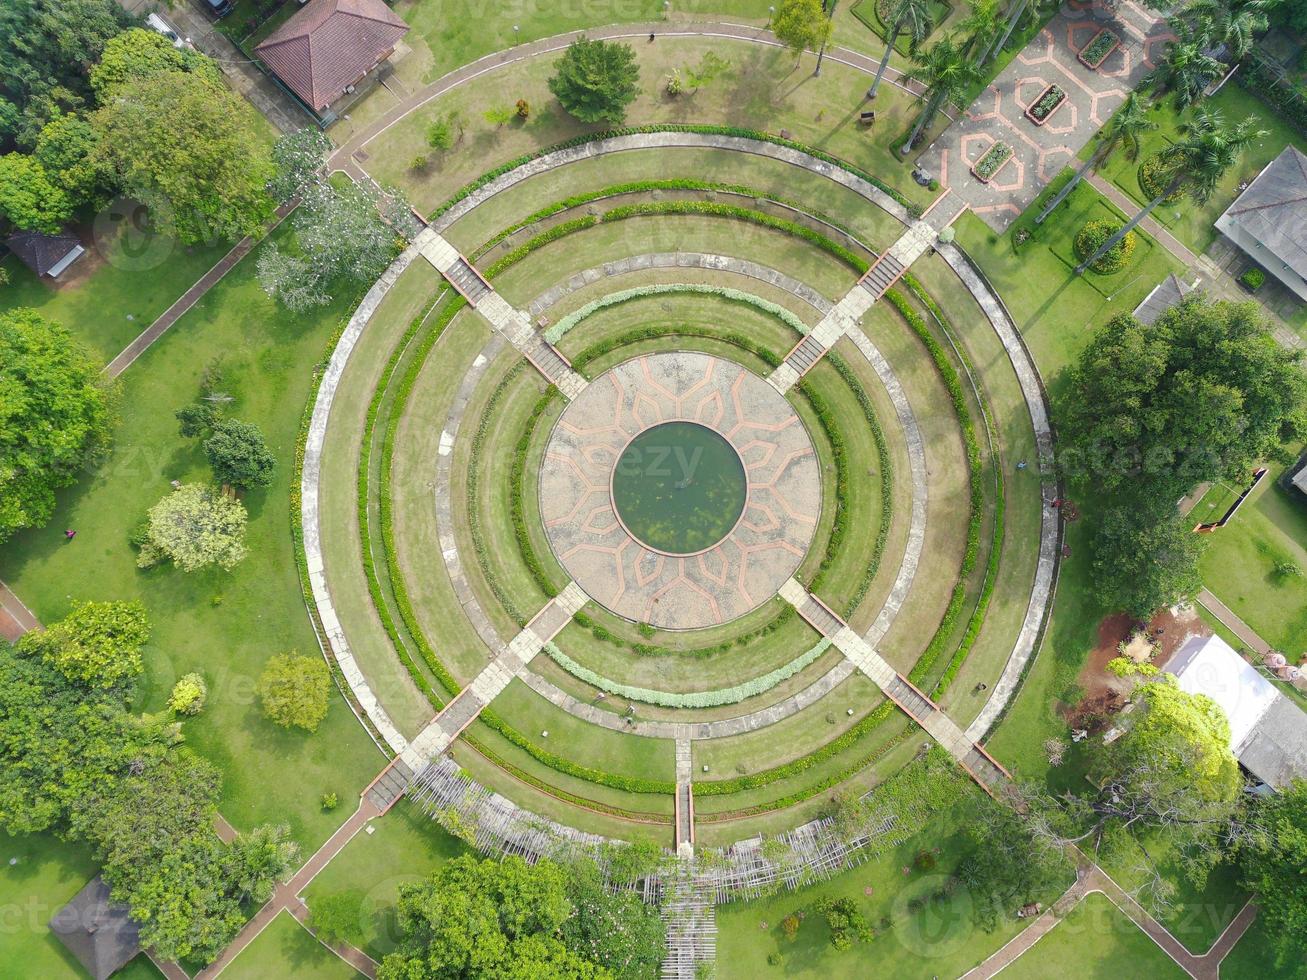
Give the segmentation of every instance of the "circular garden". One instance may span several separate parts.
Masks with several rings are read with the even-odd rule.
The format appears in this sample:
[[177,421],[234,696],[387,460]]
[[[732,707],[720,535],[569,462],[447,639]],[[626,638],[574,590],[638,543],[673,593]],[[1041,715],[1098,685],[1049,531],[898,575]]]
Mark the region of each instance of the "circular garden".
[[[535,815],[607,837],[671,842],[678,782],[692,781],[697,843],[714,847],[810,821],[835,789],[866,790],[917,757],[929,738],[781,595],[790,579],[815,596],[965,729],[984,709],[1030,618],[1040,544],[1040,481],[1029,404],[1009,352],[967,284],[942,256],[925,256],[790,388],[767,379],[904,230],[904,202],[872,203],[866,175],[823,176],[777,154],[686,139],[685,144],[586,154],[523,178],[505,167],[429,217],[433,225],[554,348],[585,383],[570,399],[412,248],[385,277],[343,334],[317,406],[326,422],[306,469],[306,523],[317,521],[323,570],[313,597],[339,620],[323,629],[355,692],[357,713],[378,739],[410,741],[573,581],[587,601],[448,749],[467,776]],[[730,172],[734,184],[710,183],[694,175]]]

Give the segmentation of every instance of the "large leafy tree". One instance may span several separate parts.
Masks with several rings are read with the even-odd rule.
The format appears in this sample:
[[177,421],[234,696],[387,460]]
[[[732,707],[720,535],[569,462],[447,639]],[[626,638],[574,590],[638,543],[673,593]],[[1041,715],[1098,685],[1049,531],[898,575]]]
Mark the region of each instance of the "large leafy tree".
[[378,980],[474,980],[493,977],[586,979],[610,977],[611,973],[570,950],[557,936],[573,909],[566,895],[566,877],[559,865],[543,860],[532,867],[514,855],[502,861],[481,860],[466,854],[450,861],[422,883],[401,885],[396,909],[401,935],[396,951],[386,956],[378,970]]
[[10,153],[0,157],[0,220],[6,220],[15,228],[57,234],[72,215],[73,203],[55,175],[49,172],[33,157],[18,153]]
[[1235,60],[1241,60],[1249,53],[1255,42],[1256,36],[1268,28],[1268,12],[1279,4],[1279,0],[1196,0],[1183,10],[1181,16],[1193,22],[1198,40],[1206,48],[1225,44]]
[[618,124],[624,120],[627,108],[638,95],[639,70],[632,47],[626,43],[591,40],[583,36],[572,43],[555,63],[556,74],[548,81],[550,90],[569,113],[584,122]]
[[210,487],[199,484],[187,484],[168,494],[150,509],[138,559],[140,567],[150,567],[170,558],[184,571],[192,571],[211,565],[229,570],[246,557],[244,538],[247,522],[247,512],[240,502]]
[[332,149],[332,143],[321,130],[315,127],[306,127],[293,133],[286,134],[278,139],[272,148],[273,175],[268,184],[268,189],[278,203],[285,203],[301,195],[309,188],[319,182],[327,159]]
[[109,100],[117,87],[130,80],[137,80],[170,73],[191,72],[201,75],[214,84],[221,84],[221,75],[215,61],[202,53],[186,48],[177,48],[164,36],[154,31],[134,28],[111,38],[105,45],[100,62],[90,69],[89,80],[99,102],[103,104]]
[[33,158],[66,195],[71,204],[78,207],[88,204],[96,204],[106,198],[112,186],[111,177],[95,161],[93,154],[97,140],[95,131],[85,119],[77,115],[62,113],[44,126],[37,138]]
[[158,223],[186,244],[233,239],[258,233],[272,213],[272,202],[264,187],[273,174],[268,145],[262,138],[256,112],[244,99],[200,73],[169,73],[129,79],[114,87],[112,99],[90,117],[99,138],[94,156],[106,166],[124,192],[146,203]]
[[212,433],[204,443],[204,450],[216,478],[220,483],[241,488],[266,487],[271,483],[276,464],[275,458],[267,447],[264,437],[258,427],[252,423],[231,419],[219,419],[213,422]]
[[151,634],[143,605],[138,601],[86,602],[77,603],[66,617],[42,630],[30,632],[20,639],[18,647],[26,655],[38,656],[72,681],[94,687],[114,688],[136,677],[142,669],[140,651]]
[[1240,860],[1245,887],[1257,894],[1261,916],[1268,926],[1266,931],[1277,952],[1277,964],[1282,967],[1307,962],[1307,809],[1307,780],[1297,780],[1278,794],[1255,801],[1248,832],[1240,850]]
[[1110,505],[1095,527],[1093,561],[1096,595],[1105,608],[1124,611],[1141,620],[1150,618],[1155,611],[1193,598],[1203,587],[1198,565],[1205,539],[1193,533],[1192,522],[1179,513],[1170,498],[1139,499],[1129,496]]
[[1255,460],[1283,457],[1282,443],[1307,437],[1307,386],[1299,354],[1283,350],[1270,334],[1263,313],[1252,303],[1211,302],[1192,296],[1147,327],[1127,315],[1118,316],[1097,331],[1072,370],[1060,415],[1063,464],[1072,476],[1113,493],[1144,479],[1150,497],[1174,502],[1202,482],[1216,479],[1245,480]]
[[90,352],[72,339],[65,329],[28,308],[0,313],[0,542],[19,529],[44,524],[54,511],[54,490],[72,484],[80,468],[92,460],[108,441],[111,425],[111,389],[106,385]]
[[[869,99],[875,99],[885,72],[890,62],[894,47],[899,37],[906,31],[910,41],[910,48],[914,51],[931,30],[932,20],[928,0],[892,0],[889,15],[888,35],[886,39],[886,47],[872,84],[865,95]],[[991,5],[994,0],[987,0]]]
[[799,58],[805,50],[815,51],[828,41],[832,28],[831,23],[820,0],[782,0],[771,20],[773,34]]
[[1037,900],[1068,877],[1071,865],[1063,850],[1055,843],[1037,836],[1021,815],[1009,807],[986,798],[977,798],[967,819],[965,834],[969,847],[967,855],[959,866],[958,876],[970,891],[974,919],[984,929],[993,930],[999,922],[1012,916],[1025,904]]
[[273,655],[266,664],[257,683],[257,689],[266,717],[282,727],[298,727],[311,732],[315,731],[325,716],[328,708],[330,687],[330,674],[322,658],[291,654]]

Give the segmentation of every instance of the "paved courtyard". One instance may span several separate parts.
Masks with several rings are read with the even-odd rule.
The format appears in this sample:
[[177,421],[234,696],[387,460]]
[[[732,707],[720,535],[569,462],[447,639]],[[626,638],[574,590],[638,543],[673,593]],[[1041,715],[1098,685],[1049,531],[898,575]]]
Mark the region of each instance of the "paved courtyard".
[[[967,202],[995,231],[1003,231],[1065,166],[1073,164],[1080,150],[1163,56],[1166,43],[1174,37],[1162,16],[1129,0],[1124,0],[1113,10],[1101,0],[1088,3],[1071,0],[968,108],[967,113],[919,156],[918,163]],[[1085,66],[1076,56],[1103,27],[1110,28],[1122,41],[1096,71]],[[1013,148],[1012,158],[985,184],[970,170],[998,140]],[[1025,111],[1052,84],[1057,84],[1068,96],[1041,127],[1028,118]]]
[[[566,409],[553,432],[541,468],[539,497],[542,517],[552,548],[569,574],[589,596],[625,618],[673,629],[701,628],[736,618],[770,599],[799,566],[814,533],[821,508],[820,467],[806,429],[789,402],[762,379],[736,363],[700,352],[648,354],[622,363],[591,383]],[[746,469],[747,499],[738,524],[720,542],[697,555],[681,556],[655,552],[628,533],[616,515],[610,490],[613,470],[624,448],[639,432],[669,421],[692,421],[713,429],[731,444]]]

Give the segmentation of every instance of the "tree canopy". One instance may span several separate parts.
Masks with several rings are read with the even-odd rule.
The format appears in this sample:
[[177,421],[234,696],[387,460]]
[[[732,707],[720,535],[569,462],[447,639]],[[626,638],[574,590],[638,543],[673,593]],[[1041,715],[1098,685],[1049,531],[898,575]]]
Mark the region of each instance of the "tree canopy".
[[976,800],[966,825],[965,835],[969,846],[968,853],[959,867],[958,876],[970,888],[974,920],[984,929],[993,930],[999,922],[1012,916],[1024,905],[1053,890],[1071,874],[1070,863],[1064,852],[1053,842],[1036,836],[1020,814],[1011,808],[986,798]]
[[220,83],[221,75],[215,61],[202,53],[186,48],[177,48],[164,36],[154,31],[141,28],[133,28],[115,36],[105,44],[100,61],[89,71],[89,82],[99,102],[103,104],[111,98],[115,89],[126,81],[143,79],[163,74],[179,72],[194,72],[212,83]]
[[240,502],[202,484],[187,484],[168,494],[150,509],[138,559],[138,566],[151,567],[165,559],[171,559],[184,571],[193,571],[211,564],[229,570],[246,557],[244,538],[247,522],[247,512]]
[[73,682],[104,688],[116,687],[136,677],[142,669],[140,650],[149,637],[150,631],[144,607],[139,601],[100,602],[87,601],[76,604],[68,615],[44,629],[30,632],[20,639],[18,646],[24,654],[38,656]]
[[111,186],[111,178],[95,161],[93,155],[97,141],[96,133],[87,121],[80,116],[65,113],[51,120],[39,133],[33,153],[34,160],[44,169],[50,180],[57,184],[74,206],[97,203],[107,196]]
[[245,489],[270,485],[277,461],[268,448],[261,431],[255,424],[232,419],[218,419],[213,422],[211,435],[204,443],[204,451],[216,478],[220,483]]
[[328,709],[330,686],[330,674],[322,658],[292,654],[273,655],[268,661],[257,683],[257,689],[266,717],[282,727],[299,727],[311,732],[316,731]]
[[569,113],[584,122],[618,124],[624,120],[627,107],[638,95],[639,68],[636,63],[634,50],[629,44],[589,39],[583,36],[572,43],[555,63],[556,74],[548,81],[550,90]]
[[107,444],[111,427],[111,388],[107,386],[92,355],[62,327],[29,308],[0,313],[0,542],[21,528],[44,525],[54,511],[54,491],[74,482],[79,469],[93,459]]
[[170,73],[128,79],[115,87],[110,101],[92,115],[91,122],[99,137],[94,155],[115,177],[123,191],[145,203],[156,221],[186,244],[236,239],[259,232],[272,213],[272,202],[264,187],[273,174],[269,149],[260,134],[257,113],[245,99],[201,73]]
[[606,889],[598,867],[593,861],[583,860],[566,865],[566,895],[574,910],[560,928],[560,938],[568,949],[605,968],[623,980],[656,980],[665,954],[665,928],[655,908],[642,901],[634,891],[611,893]]
[[39,231],[51,234],[57,234],[72,215],[73,203],[55,177],[33,157],[18,153],[10,153],[0,157],[0,219],[5,219],[18,229]]
[[1307,780],[1299,780],[1273,796],[1254,802],[1249,832],[1239,852],[1244,885],[1258,896],[1260,914],[1267,926],[1266,932],[1276,949],[1278,965],[1285,967],[1307,961],[1307,866]]
[[1147,619],[1158,610],[1193,598],[1204,587],[1198,566],[1205,544],[1205,537],[1193,533],[1193,522],[1180,513],[1169,498],[1141,498],[1136,494],[1131,494],[1110,505],[1100,518],[1094,530],[1093,571],[1097,598],[1106,608],[1124,611],[1139,619]]
[[772,33],[796,55],[801,55],[804,50],[815,51],[830,38],[831,22],[824,10],[821,0],[782,0],[772,18]]

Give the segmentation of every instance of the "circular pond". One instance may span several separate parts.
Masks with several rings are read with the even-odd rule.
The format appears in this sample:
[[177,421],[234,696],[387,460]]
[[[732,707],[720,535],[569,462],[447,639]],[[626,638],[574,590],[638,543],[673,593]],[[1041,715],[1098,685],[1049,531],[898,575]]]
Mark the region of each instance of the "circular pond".
[[694,555],[713,547],[732,531],[744,510],[747,496],[747,479],[743,463],[727,439],[709,427],[690,421],[674,421],[652,426],[637,435],[622,451],[611,478],[614,510],[629,533],[652,550],[672,555]]

